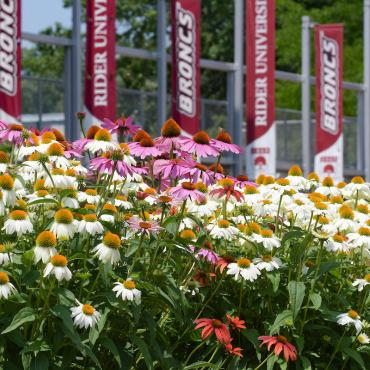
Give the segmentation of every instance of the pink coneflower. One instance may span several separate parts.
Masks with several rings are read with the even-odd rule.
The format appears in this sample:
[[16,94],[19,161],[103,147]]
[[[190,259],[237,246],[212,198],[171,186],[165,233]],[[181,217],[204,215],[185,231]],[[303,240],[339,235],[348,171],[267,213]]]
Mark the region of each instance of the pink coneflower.
[[138,157],[142,159],[144,159],[147,157],[156,157],[161,156],[162,152],[159,148],[155,146],[155,144],[153,140],[149,134],[147,134],[147,135],[143,137],[137,142],[133,142],[128,144],[130,149],[131,154]]
[[112,152],[105,152],[102,156],[95,158],[90,161],[90,167],[96,170],[100,173],[106,172],[111,175],[114,167],[117,172],[120,176],[126,177],[128,175],[132,175],[134,171],[130,165],[124,161],[124,155],[121,149],[117,149]]
[[132,217],[127,221],[131,229],[135,230],[145,234],[150,235],[150,233],[160,232],[163,228],[159,226],[159,224],[155,221],[148,221],[140,219],[135,217]]
[[197,324],[194,330],[202,328],[201,336],[202,340],[205,340],[214,333],[218,341],[223,344],[227,344],[231,342],[231,336],[229,331],[226,325],[221,321],[217,319],[201,318],[194,321],[195,324]]
[[205,248],[200,248],[198,252],[194,255],[199,259],[203,259],[212,264],[217,264],[217,263],[219,259],[218,255],[211,249]]
[[212,185],[216,180],[223,177],[223,175],[216,173],[215,175],[214,171],[209,170],[206,166],[194,161],[192,163],[192,167],[189,171],[189,176],[192,180],[194,182],[202,181],[204,183],[208,186],[208,185]]
[[196,189],[196,184],[189,182],[186,181],[181,183],[175,187],[170,189],[169,192],[173,197],[179,200],[184,200],[182,201],[189,199],[193,201],[201,201],[206,197],[203,193]]
[[190,172],[190,167],[188,162],[179,158],[174,159],[159,159],[154,162],[153,169],[153,174],[156,176],[161,175],[162,178],[172,178],[170,179],[182,178]]
[[279,336],[259,336],[258,339],[262,341],[262,342],[261,346],[265,344],[267,344],[267,348],[269,351],[272,346],[275,346],[274,351],[275,355],[278,357],[283,350],[285,361],[288,362],[289,360],[294,361],[297,359],[297,352],[295,346],[288,342],[287,338],[281,335],[277,335]]
[[72,148],[78,151],[82,151],[89,142],[93,141],[95,135],[100,129],[100,127],[96,125],[91,125],[93,126],[90,126],[86,133],[86,138],[82,138],[77,140],[72,143]]
[[101,126],[106,129],[111,133],[115,133],[119,135],[127,136],[131,135],[132,136],[136,134],[139,130],[141,126],[135,125],[133,123],[133,118],[130,116],[126,118],[124,117],[119,118],[115,121],[114,122],[106,118],[105,117],[104,122]]
[[156,145],[160,146],[169,151],[169,150],[178,148],[180,141],[181,140],[185,138],[185,137],[181,135],[181,128],[176,121],[171,118],[164,123],[164,124],[161,130],[161,136],[155,139]]
[[244,197],[242,193],[239,191],[235,189],[235,183],[233,179],[231,178],[226,178],[219,180],[218,184],[222,187],[220,188],[215,189],[210,192],[210,195],[216,196],[220,198],[225,196],[228,201],[230,199],[230,197],[234,197],[237,201],[241,201]]
[[249,181],[249,180],[248,176],[242,175],[240,175],[235,178],[233,176],[234,183],[235,181],[235,186],[237,186],[242,189],[246,186],[251,186],[258,187],[258,184],[254,183],[256,182]]
[[211,156],[215,157],[219,155],[219,151],[215,148],[215,141],[209,137],[207,133],[203,131],[199,131],[191,138],[185,138],[181,140],[181,150],[195,155],[199,157],[207,157]]
[[240,154],[242,152],[242,148],[237,145],[232,143],[232,139],[230,135],[230,134],[223,130],[217,135],[218,136],[214,140],[214,146],[218,151],[223,152],[231,152],[236,154]]
[[25,127],[21,124],[8,124],[2,121],[0,121],[0,141],[8,141],[12,143],[17,145],[21,143],[22,141],[22,133]]

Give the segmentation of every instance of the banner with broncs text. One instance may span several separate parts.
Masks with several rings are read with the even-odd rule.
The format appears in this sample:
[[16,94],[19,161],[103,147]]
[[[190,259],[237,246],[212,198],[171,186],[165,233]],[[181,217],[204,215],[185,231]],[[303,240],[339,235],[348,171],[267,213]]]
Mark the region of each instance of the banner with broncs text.
[[172,0],[171,16],[172,34],[172,116],[186,133],[193,134],[199,130],[200,124],[200,21],[201,15],[200,0]]
[[8,123],[15,122],[19,122],[21,111],[21,0],[9,0],[5,1],[0,1],[0,119]]
[[343,178],[343,123],[342,102],[343,54],[343,26],[340,24],[327,24],[323,25],[316,25],[315,30],[315,38],[316,90],[316,123],[315,158],[314,162],[315,166],[315,171],[320,177],[331,176],[335,180],[340,182]]
[[86,124],[87,128],[93,124],[100,125],[106,117],[107,119],[114,120],[116,116],[116,57],[115,27],[116,13],[115,0],[87,0],[86,9],[87,14],[86,55],[85,80],[85,92]]
[[252,179],[257,178],[260,174],[275,175],[276,169],[276,129],[275,121],[275,47],[275,0],[246,0],[246,104],[247,126],[247,142],[246,159],[248,176]]

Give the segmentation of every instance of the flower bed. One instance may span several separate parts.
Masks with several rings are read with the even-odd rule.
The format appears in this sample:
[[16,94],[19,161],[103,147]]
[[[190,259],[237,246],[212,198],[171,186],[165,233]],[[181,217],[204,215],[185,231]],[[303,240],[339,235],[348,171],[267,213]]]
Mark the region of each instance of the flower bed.
[[[224,175],[220,160],[224,152],[241,153],[224,130],[213,140],[204,131],[185,138],[176,122],[169,120],[163,126],[160,137],[154,139],[128,119],[105,122],[102,129],[93,125],[82,139],[70,143],[55,129],[39,131],[0,122],[0,139],[12,148],[8,153],[0,151],[0,270],[1,340],[0,363],[3,369],[48,369],[274,369],[365,369],[369,354],[369,321],[370,185],[358,176],[349,183],[335,183],[328,177],[320,181],[314,173],[304,178],[298,165],[293,167],[286,178],[277,179],[261,175],[254,184],[244,176],[235,177]],[[210,156],[218,159],[210,168],[195,160]],[[116,134],[121,144],[111,139]]]

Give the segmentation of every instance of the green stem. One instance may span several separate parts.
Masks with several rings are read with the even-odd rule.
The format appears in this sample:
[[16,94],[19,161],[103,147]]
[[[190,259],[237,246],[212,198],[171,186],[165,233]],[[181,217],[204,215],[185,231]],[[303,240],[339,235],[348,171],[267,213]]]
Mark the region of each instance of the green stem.
[[238,311],[240,317],[241,314],[242,300],[243,294],[243,290],[244,282],[242,279],[240,289],[239,303],[239,306]]
[[188,363],[190,359],[196,351],[197,351],[207,342],[203,341],[198,345],[198,346],[194,348],[187,358],[184,364],[184,368],[187,363]]
[[260,369],[269,359],[270,358],[274,355],[274,352],[271,352],[268,357],[264,358],[266,359],[262,361],[254,370]]
[[330,366],[335,357],[335,356],[337,353],[341,343],[344,337],[345,333],[345,331],[343,331],[343,333],[335,348],[334,352],[333,352],[331,357],[330,358],[329,362],[326,368],[325,369],[325,370],[329,370],[330,368]]

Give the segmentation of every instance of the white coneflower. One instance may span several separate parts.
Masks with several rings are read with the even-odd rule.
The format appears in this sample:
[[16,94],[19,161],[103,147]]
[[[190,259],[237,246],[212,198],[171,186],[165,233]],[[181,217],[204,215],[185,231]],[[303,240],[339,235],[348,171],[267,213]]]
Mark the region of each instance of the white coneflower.
[[266,250],[271,251],[275,248],[279,248],[280,246],[280,241],[277,237],[273,235],[273,232],[269,229],[261,229],[260,234],[256,234],[253,239],[258,243],[262,243],[263,245]]
[[360,279],[356,279],[352,284],[352,286],[357,287],[358,292],[363,290],[365,286],[370,285],[370,274],[368,274],[363,277],[365,278]]
[[368,227],[363,226],[358,229],[356,233],[351,233],[347,234],[349,244],[354,248],[366,247],[369,248],[370,246],[370,228]]
[[216,224],[212,225],[209,225],[210,229],[210,236],[216,239],[222,239],[230,241],[235,239],[239,234],[239,229],[233,226],[232,226],[228,220],[219,220]]
[[336,186],[335,186],[333,178],[332,179],[329,175],[322,180],[322,184],[314,191],[321,194],[322,194],[326,196],[336,196],[341,195],[341,190]]
[[108,130],[102,128],[98,130],[94,136],[94,139],[90,141],[85,145],[85,149],[88,150],[94,154],[98,153],[99,152],[106,152],[110,150],[113,150],[117,148],[117,144],[111,142],[111,135]]
[[17,292],[17,291],[13,284],[11,283],[10,282],[8,274],[5,272],[0,272],[0,299],[4,298],[7,299],[8,299],[9,296]]
[[263,270],[265,270],[269,272],[278,269],[282,266],[282,262],[279,258],[275,257],[272,257],[271,255],[266,255],[261,257],[255,258],[253,259],[253,263],[255,263],[257,268],[262,271]]
[[334,226],[341,232],[354,232],[358,225],[357,224],[354,220],[355,215],[353,210],[349,207],[345,205],[342,205],[338,211],[340,218],[338,219],[334,222]]
[[57,242],[56,237],[53,232],[47,231],[43,231],[37,236],[36,241],[36,245],[34,249],[34,260],[37,264],[41,259],[43,263],[47,263],[51,257],[57,254],[56,246]]
[[71,165],[68,159],[64,157],[64,150],[61,144],[57,143],[53,143],[48,147],[47,152],[50,162],[54,164],[57,168],[61,168],[66,169],[72,166]]
[[112,265],[120,261],[120,254],[119,249],[121,246],[121,241],[120,237],[116,234],[109,232],[107,232],[104,237],[102,243],[98,244],[92,251],[97,256],[99,260],[105,263],[111,263]]
[[6,211],[5,206],[5,204],[3,200],[3,193],[0,189],[0,216],[1,216],[5,215]]
[[278,208],[278,204],[272,202],[272,200],[268,199],[262,199],[253,205],[253,208],[256,216],[264,217],[267,216],[275,216],[277,213]]
[[79,222],[78,227],[78,232],[85,233],[87,233],[94,236],[94,235],[103,233],[104,232],[104,228],[102,224],[97,220],[97,218],[96,214],[87,214],[85,215],[84,215],[82,220]]
[[87,189],[83,192],[78,192],[77,197],[80,202],[86,202],[92,204],[98,204],[100,200],[100,197],[95,189]]
[[310,181],[304,177],[303,176],[303,172],[299,166],[297,165],[293,165],[288,172],[288,176],[285,178],[290,181],[289,182],[291,186],[295,187],[298,189],[309,189],[311,185]]
[[216,201],[209,199],[205,198],[202,200],[189,203],[188,208],[188,212],[191,213],[195,214],[200,217],[207,217],[212,216],[218,207],[218,203]]
[[366,333],[362,333],[357,336],[357,341],[361,344],[369,344],[370,342],[368,335]]
[[85,328],[92,327],[97,324],[100,319],[101,315],[95,308],[88,304],[83,304],[76,300],[78,306],[70,308],[72,313],[71,316],[74,321],[74,325],[78,327],[79,328]]
[[346,326],[354,326],[356,329],[357,336],[359,334],[363,327],[359,314],[355,311],[351,309],[347,312],[339,315],[337,317],[337,322],[339,325]]
[[235,263],[231,263],[227,266],[228,270],[227,271],[227,275],[233,275],[235,279],[235,280],[239,280],[240,276],[241,277],[245,280],[251,281],[252,282],[256,280],[261,273],[260,271],[249,259],[245,258],[241,258]]
[[15,205],[16,199],[16,194],[14,188],[14,181],[12,177],[8,174],[2,174],[4,175],[0,175],[0,188],[2,192],[2,199],[5,205],[12,207]]
[[7,265],[7,264],[12,262],[13,260],[14,253],[11,252],[11,247],[3,244],[0,244],[0,265]]
[[74,220],[72,212],[67,209],[60,209],[55,213],[54,217],[54,221],[51,227],[51,231],[56,235],[58,239],[68,239],[72,238],[75,232],[75,226],[73,222]]
[[337,233],[332,236],[327,240],[324,243],[325,247],[328,251],[335,252],[348,252],[350,249],[347,241],[347,237],[343,234]]
[[0,173],[5,173],[7,170],[9,162],[10,162],[8,154],[2,151],[0,151]]
[[117,297],[121,296],[122,300],[134,301],[138,304],[140,303],[141,299],[141,291],[137,289],[136,290],[136,285],[134,280],[133,280],[129,278],[128,279],[122,282],[115,282],[112,290],[116,293],[116,297]]
[[44,270],[44,277],[46,277],[53,274],[58,281],[67,280],[67,281],[71,279],[72,278],[72,274],[68,267],[67,268],[68,261],[66,257],[65,256],[56,254],[57,255],[52,256],[49,263],[46,266]]
[[7,234],[11,234],[16,233],[18,237],[19,236],[33,231],[33,226],[30,220],[28,215],[26,211],[20,210],[14,210],[16,211],[12,211],[9,215],[9,218],[5,221],[3,229]]
[[123,195],[117,195],[114,201],[114,204],[115,206],[126,210],[129,209],[133,208],[133,205],[129,202],[127,197]]
[[366,184],[364,180],[361,176],[357,176],[352,179],[350,183],[344,186],[343,191],[347,198],[364,199],[370,200],[370,189],[367,183]]
[[115,222],[115,216],[116,216],[118,212],[117,208],[113,205],[109,203],[105,203],[107,204],[104,204],[103,209],[102,208],[103,213],[100,217],[101,220],[106,222],[113,223]]

